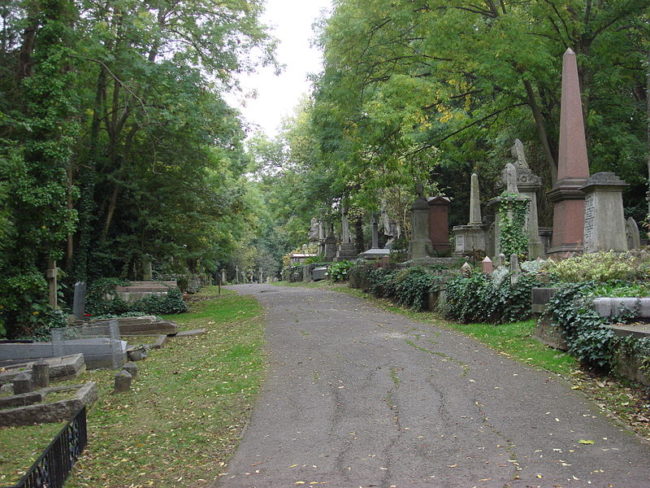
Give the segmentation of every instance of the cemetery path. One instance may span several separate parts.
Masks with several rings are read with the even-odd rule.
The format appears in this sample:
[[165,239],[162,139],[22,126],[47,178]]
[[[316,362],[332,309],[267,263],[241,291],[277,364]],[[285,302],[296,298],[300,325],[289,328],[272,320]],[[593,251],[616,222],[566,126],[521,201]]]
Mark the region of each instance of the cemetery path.
[[316,289],[241,284],[236,291],[256,296],[266,308],[268,350],[270,365],[266,382],[240,446],[217,485],[221,488],[270,488],[303,486],[404,488],[417,487],[650,487],[650,446],[604,418],[590,402],[556,377],[513,361],[454,331],[422,324],[382,310],[365,301],[344,294]]

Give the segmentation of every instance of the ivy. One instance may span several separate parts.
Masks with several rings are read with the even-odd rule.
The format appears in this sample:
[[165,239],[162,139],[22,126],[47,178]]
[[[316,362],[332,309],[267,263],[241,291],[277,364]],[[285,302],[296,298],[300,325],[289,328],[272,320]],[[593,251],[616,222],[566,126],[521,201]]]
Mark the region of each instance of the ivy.
[[528,237],[526,229],[526,216],[530,200],[522,198],[519,194],[511,194],[503,193],[499,200],[498,212],[499,220],[499,241],[501,252],[507,256],[514,254],[518,255],[523,260],[528,254]]

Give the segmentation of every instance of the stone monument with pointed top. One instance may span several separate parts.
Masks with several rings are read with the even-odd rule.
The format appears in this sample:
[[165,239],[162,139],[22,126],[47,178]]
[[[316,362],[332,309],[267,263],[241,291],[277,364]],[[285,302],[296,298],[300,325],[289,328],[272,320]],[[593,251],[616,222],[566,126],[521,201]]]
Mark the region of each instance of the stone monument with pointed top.
[[586,184],[589,177],[589,167],[576,56],[570,48],[565,52],[563,60],[561,107],[557,181],[547,196],[554,205],[553,228],[551,247],[548,253],[552,256],[564,257],[582,252],[584,241],[585,196],[581,189]]
[[471,176],[470,193],[470,210],[468,225],[454,226],[452,230],[455,241],[454,255],[468,255],[485,254],[486,250],[486,232],[483,227],[482,221],[479,184],[478,175],[474,172]]

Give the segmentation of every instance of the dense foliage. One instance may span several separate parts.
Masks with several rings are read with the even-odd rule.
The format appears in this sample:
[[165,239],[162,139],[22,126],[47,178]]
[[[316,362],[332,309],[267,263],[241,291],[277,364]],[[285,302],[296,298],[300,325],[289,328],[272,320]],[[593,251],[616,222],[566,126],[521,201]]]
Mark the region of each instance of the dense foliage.
[[446,316],[463,323],[498,323],[514,322],[531,318],[531,288],[542,285],[539,278],[536,274],[522,274],[488,275],[481,273],[474,273],[469,277],[458,276],[452,279],[446,285],[446,301],[444,312]]
[[544,267],[555,279],[565,282],[582,282],[586,281],[607,282],[613,280],[628,280],[643,279],[647,280],[650,275],[650,254],[644,251],[623,253],[610,251],[585,254],[561,261],[548,261]]
[[328,277],[331,281],[335,282],[348,281],[348,276],[349,270],[354,266],[354,262],[344,260],[334,263],[328,267]]
[[58,278],[65,284],[112,275],[139,280],[151,262],[155,276],[183,273],[213,272],[229,260],[257,227],[253,197],[246,186],[247,157],[242,144],[244,134],[237,113],[224,102],[223,92],[234,86],[233,74],[254,69],[255,64],[272,62],[272,44],[259,21],[263,1],[165,0],[154,1],[12,0],[0,6],[0,229],[0,321],[12,336],[31,329],[30,318],[46,316],[40,310],[47,302],[45,270],[56,262],[63,271]]

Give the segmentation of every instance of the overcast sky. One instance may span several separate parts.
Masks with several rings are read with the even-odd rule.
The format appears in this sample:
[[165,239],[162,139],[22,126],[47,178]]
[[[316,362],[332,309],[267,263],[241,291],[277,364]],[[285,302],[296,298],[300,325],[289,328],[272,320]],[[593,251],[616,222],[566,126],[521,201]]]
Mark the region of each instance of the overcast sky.
[[280,40],[276,55],[280,63],[286,66],[280,76],[275,76],[272,69],[260,70],[253,75],[243,76],[240,80],[245,93],[254,90],[258,93],[256,99],[244,99],[240,93],[228,98],[229,102],[241,110],[247,122],[259,125],[263,131],[269,135],[276,135],[283,118],[293,114],[294,109],[301,97],[309,91],[310,85],[307,79],[308,74],[321,72],[322,58],[317,50],[310,48],[310,41],[315,37],[311,26],[320,16],[324,8],[329,12],[331,8],[331,0],[266,0],[266,12],[262,21],[271,27],[273,35]]

